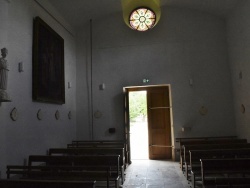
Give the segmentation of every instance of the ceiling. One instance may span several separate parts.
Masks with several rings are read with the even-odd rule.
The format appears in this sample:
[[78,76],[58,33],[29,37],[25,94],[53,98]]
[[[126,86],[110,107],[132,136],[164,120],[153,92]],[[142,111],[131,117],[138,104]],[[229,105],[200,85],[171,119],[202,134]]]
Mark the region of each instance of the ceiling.
[[[122,12],[121,4],[121,0],[48,0],[65,18],[75,29],[87,22],[91,19],[97,19],[100,17],[117,12]],[[161,6],[178,7],[186,8],[203,11],[220,16],[227,16],[237,5],[246,0],[161,0]]]

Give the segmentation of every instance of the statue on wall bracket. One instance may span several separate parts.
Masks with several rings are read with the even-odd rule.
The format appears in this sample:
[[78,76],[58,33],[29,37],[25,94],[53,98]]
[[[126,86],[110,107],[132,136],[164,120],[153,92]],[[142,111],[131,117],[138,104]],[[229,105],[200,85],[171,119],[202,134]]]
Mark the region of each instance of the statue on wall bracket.
[[7,88],[7,82],[9,69],[8,68],[8,63],[6,59],[5,59],[8,53],[8,50],[6,48],[2,48],[1,51],[1,55],[2,57],[0,59],[0,102],[11,102],[11,100],[9,94],[6,92]]

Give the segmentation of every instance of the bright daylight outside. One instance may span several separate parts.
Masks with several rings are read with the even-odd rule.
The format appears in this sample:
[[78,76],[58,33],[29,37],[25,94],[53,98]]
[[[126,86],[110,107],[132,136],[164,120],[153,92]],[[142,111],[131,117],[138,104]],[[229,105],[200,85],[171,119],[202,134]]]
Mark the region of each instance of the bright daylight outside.
[[149,154],[148,153],[148,133],[147,112],[147,92],[145,91],[136,91],[132,92],[129,92],[129,104],[130,124],[130,135],[131,155],[131,159],[148,159]]

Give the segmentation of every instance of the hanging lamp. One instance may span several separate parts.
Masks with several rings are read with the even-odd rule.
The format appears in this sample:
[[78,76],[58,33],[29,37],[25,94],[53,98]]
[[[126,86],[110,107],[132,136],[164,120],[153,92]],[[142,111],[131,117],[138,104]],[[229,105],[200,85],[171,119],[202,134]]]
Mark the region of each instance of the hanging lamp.
[[122,0],[123,17],[126,24],[132,29],[139,31],[146,31],[152,28],[157,24],[160,19],[161,13],[160,4],[160,0]]

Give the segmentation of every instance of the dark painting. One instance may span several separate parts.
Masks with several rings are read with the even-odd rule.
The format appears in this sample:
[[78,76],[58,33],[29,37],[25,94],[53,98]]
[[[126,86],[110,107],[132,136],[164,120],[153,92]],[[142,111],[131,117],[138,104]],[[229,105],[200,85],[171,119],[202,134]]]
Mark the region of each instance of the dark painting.
[[64,41],[62,37],[58,34],[48,25],[40,18],[36,17],[34,20],[33,48],[33,100],[43,102],[51,103],[64,104],[65,102],[65,94],[64,71]]

